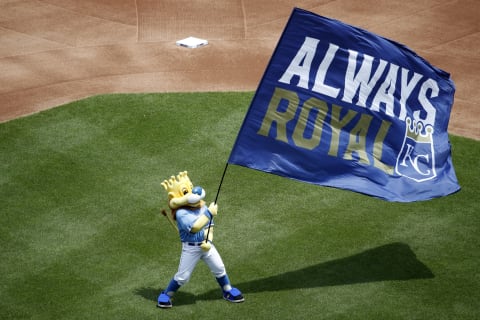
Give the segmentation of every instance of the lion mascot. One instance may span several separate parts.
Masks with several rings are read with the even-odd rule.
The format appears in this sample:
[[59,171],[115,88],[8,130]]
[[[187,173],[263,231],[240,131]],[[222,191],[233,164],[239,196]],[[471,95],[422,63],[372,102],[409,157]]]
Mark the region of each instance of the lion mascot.
[[207,207],[204,200],[206,194],[204,189],[198,186],[194,187],[188,176],[187,171],[183,171],[167,180],[164,180],[161,184],[165,189],[168,195],[168,205],[171,210],[173,218],[176,222],[182,247],[181,257],[177,273],[173,277],[165,290],[159,294],[157,306],[160,308],[172,308],[172,298],[176,291],[183,285],[189,281],[193,271],[200,259],[204,261],[208,266],[222,290],[223,298],[230,302],[236,303],[243,302],[244,298],[241,292],[231,284],[221,257],[213,243],[213,218],[217,215],[218,207],[216,203],[212,203]]

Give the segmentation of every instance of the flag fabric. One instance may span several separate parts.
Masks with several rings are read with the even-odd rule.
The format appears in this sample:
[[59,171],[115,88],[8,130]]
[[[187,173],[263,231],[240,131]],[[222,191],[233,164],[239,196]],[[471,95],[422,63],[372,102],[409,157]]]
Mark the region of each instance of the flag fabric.
[[392,201],[407,202],[425,200],[450,194],[460,189],[451,159],[451,150],[447,129],[455,90],[455,86],[448,73],[433,66],[407,47],[359,28],[300,9],[295,7],[276,47],[249,108],[227,163],[243,166],[313,184],[345,189]]

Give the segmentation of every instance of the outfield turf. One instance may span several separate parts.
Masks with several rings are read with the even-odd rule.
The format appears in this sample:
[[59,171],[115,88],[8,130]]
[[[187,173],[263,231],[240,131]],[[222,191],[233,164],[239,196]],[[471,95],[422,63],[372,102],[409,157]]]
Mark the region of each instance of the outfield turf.
[[216,220],[215,242],[224,260],[232,282],[245,293],[246,302],[236,305],[223,301],[215,281],[204,264],[199,264],[191,280],[176,296],[173,310],[160,310],[155,307],[157,295],[175,273],[180,253],[178,237],[159,210],[166,207],[166,195],[159,182],[180,171],[188,170],[193,182],[206,188],[208,201],[213,201],[227,159],[253,93],[230,93],[109,95],[93,97],[31,116],[0,124],[0,319],[375,319],[477,319],[480,315],[480,259],[479,176],[480,142],[451,135],[453,160],[462,191],[447,197],[418,203],[391,203],[347,191],[311,185],[232,165],[228,168],[218,201],[219,215]]

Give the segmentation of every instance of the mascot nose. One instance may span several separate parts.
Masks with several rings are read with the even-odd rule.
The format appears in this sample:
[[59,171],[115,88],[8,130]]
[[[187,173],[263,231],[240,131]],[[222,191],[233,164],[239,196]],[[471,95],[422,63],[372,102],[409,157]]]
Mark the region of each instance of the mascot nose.
[[192,190],[192,193],[199,195],[202,195],[203,191],[204,192],[203,188],[199,186],[195,186]]
[[204,189],[202,187],[198,186],[197,186],[192,189],[192,193],[188,196],[188,202],[192,204],[199,202],[199,201],[204,199],[206,194]]

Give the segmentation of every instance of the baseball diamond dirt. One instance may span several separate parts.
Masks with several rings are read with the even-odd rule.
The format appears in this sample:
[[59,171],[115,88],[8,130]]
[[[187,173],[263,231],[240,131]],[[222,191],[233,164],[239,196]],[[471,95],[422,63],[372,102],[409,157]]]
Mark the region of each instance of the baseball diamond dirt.
[[[290,1],[286,0],[90,0],[0,0],[0,122],[6,121],[97,94],[110,93],[229,91],[255,91],[293,7],[298,7],[363,28],[406,45],[436,66],[450,73],[457,88],[449,126],[450,133],[480,140],[480,18],[480,0],[406,0],[402,1],[376,0],[319,0]],[[209,45],[195,49],[176,46],[174,42],[190,36],[209,40]]]

